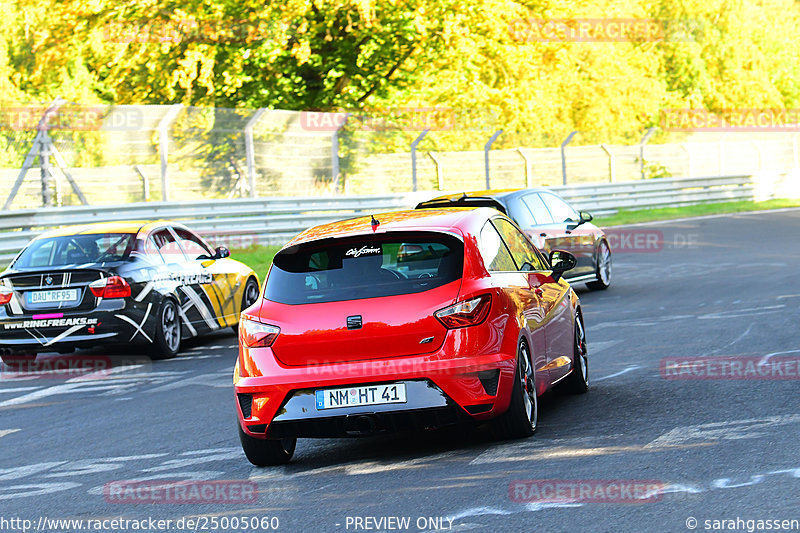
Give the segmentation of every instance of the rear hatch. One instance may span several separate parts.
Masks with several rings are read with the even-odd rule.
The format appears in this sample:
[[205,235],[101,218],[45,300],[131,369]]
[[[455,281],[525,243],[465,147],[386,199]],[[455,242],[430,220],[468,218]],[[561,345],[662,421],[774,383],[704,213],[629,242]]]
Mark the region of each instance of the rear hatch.
[[391,232],[382,234],[314,241],[283,250],[276,256],[268,278],[260,317],[263,322],[280,327],[281,331],[272,347],[277,359],[284,364],[292,366],[367,360],[432,353],[441,348],[447,329],[433,316],[434,312],[455,302],[459,293],[463,268],[463,242],[452,235],[433,232]]
[[97,300],[88,288],[89,284],[109,275],[105,271],[115,268],[128,259],[135,242],[135,233],[87,233],[43,236],[33,240],[19,255],[0,281],[4,285],[13,289],[14,295],[5,309],[10,316],[37,314],[60,311],[76,312],[93,310],[97,304]]
[[104,272],[94,269],[79,269],[75,270],[51,270],[32,272],[18,272],[4,276],[1,283],[12,288],[14,292],[14,296],[7,306],[7,312],[10,316],[38,314],[60,311],[76,312],[93,310],[97,304],[97,300],[88,288],[88,284],[108,276]]

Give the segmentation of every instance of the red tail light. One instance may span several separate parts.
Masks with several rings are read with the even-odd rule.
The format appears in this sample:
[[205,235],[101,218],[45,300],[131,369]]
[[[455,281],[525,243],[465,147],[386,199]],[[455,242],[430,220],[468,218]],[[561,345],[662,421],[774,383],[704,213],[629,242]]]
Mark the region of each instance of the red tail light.
[[242,315],[239,326],[240,340],[245,347],[268,347],[272,345],[280,332],[280,328],[262,323],[257,321],[252,318]]
[[90,290],[95,297],[102,298],[123,298],[131,296],[131,288],[127,281],[118,276],[112,276],[107,278],[101,279],[91,283],[89,287]]
[[466,301],[460,302],[448,307],[435,312],[434,315],[446,328],[451,329],[477,325],[484,321],[488,315],[491,305],[491,294],[485,294],[480,296]]
[[0,305],[8,304],[13,296],[13,290],[8,287],[0,287]]

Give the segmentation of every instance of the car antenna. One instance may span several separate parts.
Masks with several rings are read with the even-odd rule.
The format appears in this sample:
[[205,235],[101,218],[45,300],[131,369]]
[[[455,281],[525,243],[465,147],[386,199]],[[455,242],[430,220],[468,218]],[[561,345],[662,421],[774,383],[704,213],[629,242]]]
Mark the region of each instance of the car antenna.
[[375,218],[374,215],[371,215],[371,225],[374,232],[378,227],[380,225],[380,221]]

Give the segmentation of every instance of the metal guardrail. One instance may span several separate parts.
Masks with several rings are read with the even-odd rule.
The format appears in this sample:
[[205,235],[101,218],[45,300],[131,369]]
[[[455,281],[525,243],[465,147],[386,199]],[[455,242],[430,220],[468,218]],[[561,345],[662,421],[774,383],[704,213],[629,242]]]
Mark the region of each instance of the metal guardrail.
[[[304,229],[315,225],[357,216],[413,207],[418,202],[442,193],[426,192],[376,196],[306,197],[287,197],[179,202],[136,203],[113,206],[86,206],[16,210],[0,212],[0,261],[7,262],[34,237],[49,229],[61,226],[113,221],[180,220],[213,241],[238,246],[254,243],[267,244],[282,244]],[[752,176],[654,179],[622,183],[579,185],[551,188],[579,209],[599,214],[612,213],[619,209],[681,206],[699,203],[753,199],[755,187]]]

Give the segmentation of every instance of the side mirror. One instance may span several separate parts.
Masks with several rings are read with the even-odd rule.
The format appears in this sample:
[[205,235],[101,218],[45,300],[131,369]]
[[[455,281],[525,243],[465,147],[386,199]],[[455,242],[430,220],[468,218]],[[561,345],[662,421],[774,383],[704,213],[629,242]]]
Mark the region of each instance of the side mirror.
[[585,223],[592,221],[593,217],[591,213],[584,211],[579,211],[579,221],[570,224],[568,229],[572,230]]
[[226,258],[230,256],[230,251],[227,247],[221,246],[216,248],[215,253],[213,259],[221,259]]
[[569,252],[562,250],[552,250],[549,257],[552,272],[551,277],[557,282],[562,277],[563,273],[574,268],[577,263],[575,256]]

